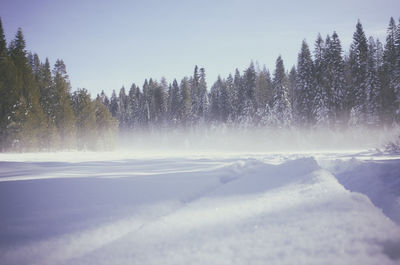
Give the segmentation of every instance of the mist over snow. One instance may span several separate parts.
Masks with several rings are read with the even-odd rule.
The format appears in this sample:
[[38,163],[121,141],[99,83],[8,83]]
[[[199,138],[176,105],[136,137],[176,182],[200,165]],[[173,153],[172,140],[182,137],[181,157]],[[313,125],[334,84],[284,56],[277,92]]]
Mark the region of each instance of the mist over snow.
[[221,125],[212,127],[198,127],[191,129],[178,128],[174,129],[144,130],[122,132],[117,141],[116,150],[127,153],[131,152],[142,154],[146,153],[161,154],[166,153],[171,155],[184,152],[189,154],[210,153],[268,153],[324,151],[360,151],[382,149],[390,143],[398,140],[400,133],[400,127],[384,129],[369,129],[365,127],[345,128],[334,130],[329,128],[311,129],[289,128],[284,129],[264,128],[235,128]]

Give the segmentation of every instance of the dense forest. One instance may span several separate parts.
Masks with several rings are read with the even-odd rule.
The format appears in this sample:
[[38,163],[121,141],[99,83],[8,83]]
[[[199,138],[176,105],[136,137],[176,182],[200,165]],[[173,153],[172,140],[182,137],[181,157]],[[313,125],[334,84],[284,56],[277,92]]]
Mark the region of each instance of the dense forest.
[[146,130],[154,131],[172,128],[194,129],[203,126],[217,126],[222,124],[234,128],[304,128],[308,129],[329,128],[334,130],[352,126],[363,126],[367,128],[390,127],[400,122],[400,21],[397,26],[393,17],[389,23],[385,44],[372,37],[366,38],[361,22],[357,23],[349,51],[345,53],[336,32],[323,39],[319,34],[312,49],[303,41],[296,66],[287,71],[280,55],[277,59],[273,74],[266,68],[256,67],[253,62],[241,73],[238,69],[225,78],[219,77],[208,90],[205,69],[195,66],[193,75],[180,81],[174,80],[170,85],[164,77],[159,82],[153,79],[146,80],[141,88],[133,83],[128,91],[123,86],[118,93],[114,90],[110,98],[102,91],[94,100],[85,88],[72,92],[64,62],[58,59],[51,71],[48,60],[41,62],[38,55],[26,51],[26,45],[20,28],[8,47],[0,20],[0,151],[19,151],[73,149],[111,149],[119,133]]
[[62,60],[57,60],[52,70],[47,58],[44,63],[40,61],[38,55],[27,52],[22,30],[18,29],[15,38],[7,47],[2,24],[0,19],[0,151],[27,151],[73,149],[109,149],[113,147],[113,142],[117,131],[118,121],[112,117],[106,106],[98,100],[92,100],[87,90],[79,89],[71,94],[71,88],[65,65]]
[[372,37],[366,38],[361,22],[357,23],[350,49],[347,53],[343,51],[339,37],[335,31],[324,39],[318,34],[312,54],[307,43],[303,41],[298,57],[297,67],[292,67],[289,71],[285,70],[283,61],[280,55],[276,61],[276,66],[272,76],[267,68],[259,69],[253,63],[242,73],[237,69],[225,78],[219,77],[208,91],[204,68],[195,67],[193,76],[185,77],[179,82],[175,80],[169,85],[164,78],[159,82],[152,79],[145,80],[142,90],[133,83],[128,92],[123,86],[119,92],[113,91],[110,98],[103,92],[97,97],[119,121],[119,128],[125,130],[147,127],[153,128],[174,126],[195,127],[200,124],[224,124],[234,127],[246,127],[250,126],[286,128],[291,127],[314,128],[322,127],[339,128],[346,126],[365,126],[370,127],[391,126],[400,119],[400,26],[391,18],[387,33],[386,43],[384,47],[379,40]]

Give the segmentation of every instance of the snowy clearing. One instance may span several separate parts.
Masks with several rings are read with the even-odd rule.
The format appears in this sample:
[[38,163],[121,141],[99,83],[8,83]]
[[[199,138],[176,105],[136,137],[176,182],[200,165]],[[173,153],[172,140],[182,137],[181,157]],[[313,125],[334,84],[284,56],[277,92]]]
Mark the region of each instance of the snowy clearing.
[[220,153],[186,154],[157,154],[94,153],[0,154],[0,264],[240,264],[400,264],[400,157],[376,155],[366,152],[348,152],[257,154],[224,154]]

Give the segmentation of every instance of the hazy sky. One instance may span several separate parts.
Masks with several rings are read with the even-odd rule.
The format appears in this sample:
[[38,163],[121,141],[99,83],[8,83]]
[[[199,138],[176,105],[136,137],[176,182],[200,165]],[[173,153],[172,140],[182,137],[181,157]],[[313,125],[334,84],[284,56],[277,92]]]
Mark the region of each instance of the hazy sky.
[[318,32],[324,37],[336,30],[342,42],[344,49],[348,49],[357,20],[360,19],[368,36],[372,35],[384,41],[386,29],[391,15],[398,21],[400,6],[400,0],[334,0],[330,1],[314,0],[291,1],[285,0],[264,1],[260,0],[204,0],[200,1],[182,0],[105,1],[101,0],[0,0],[0,13],[7,40],[10,41],[14,36],[18,27],[22,27],[28,50],[38,53],[42,61],[48,57],[52,65],[58,57],[65,61],[73,88],[86,88],[94,95],[103,89],[109,94],[114,89],[118,90],[124,85],[128,90],[133,81],[141,86],[145,78],[153,77],[158,80],[164,75],[169,81],[191,75],[196,64],[206,69],[207,81],[210,88],[219,73],[225,77],[236,68],[243,71],[252,60],[266,66],[273,72],[276,58],[281,54],[287,69],[295,64],[302,40],[306,39],[312,48]]

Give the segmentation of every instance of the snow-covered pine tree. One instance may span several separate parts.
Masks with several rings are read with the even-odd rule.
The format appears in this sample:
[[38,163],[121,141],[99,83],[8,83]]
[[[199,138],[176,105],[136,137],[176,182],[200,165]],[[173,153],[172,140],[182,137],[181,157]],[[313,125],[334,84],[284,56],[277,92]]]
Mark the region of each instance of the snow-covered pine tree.
[[227,91],[228,101],[227,100],[228,104],[227,111],[228,115],[227,119],[229,122],[233,122],[234,108],[233,102],[234,96],[234,80],[232,75],[230,74],[229,74],[225,82],[225,86]]
[[314,67],[309,48],[306,42],[303,39],[301,50],[298,56],[297,70],[296,79],[296,83],[293,95],[294,97],[293,115],[297,125],[307,127],[313,124],[314,122],[313,107],[314,109],[313,103],[315,96],[315,90],[314,71]]
[[352,78],[350,87],[351,89],[351,97],[353,104],[354,111],[358,121],[358,123],[363,124],[365,121],[366,106],[367,68],[367,64],[368,46],[367,41],[362,25],[360,21],[358,21],[356,26],[356,30],[353,36],[353,41],[350,48],[350,53],[349,57],[350,69]]
[[119,123],[119,127],[121,130],[122,131],[126,130],[128,128],[129,120],[129,112],[128,114],[129,108],[128,97],[126,93],[125,88],[123,85],[122,88],[120,90],[118,100],[118,105],[119,103],[117,116]]
[[248,68],[244,71],[243,80],[243,88],[244,96],[243,94],[244,105],[246,106],[245,111],[241,111],[241,116],[248,116],[251,121],[256,111],[256,102],[255,98],[256,84],[256,73],[255,69],[254,64],[255,63],[251,62]]
[[190,78],[190,85],[191,101],[192,105],[191,107],[192,113],[191,112],[192,123],[196,123],[198,119],[199,110],[200,106],[200,95],[199,91],[200,81],[200,77],[198,69],[198,68],[197,64],[194,69],[194,72],[193,77]]
[[379,63],[378,55],[379,57],[378,47],[373,37],[370,37],[368,41],[368,48],[367,71],[367,79],[366,96],[367,98],[366,121],[368,125],[375,127],[379,125],[379,115],[381,108],[381,87],[379,77],[379,68],[378,61]]
[[286,75],[282,58],[279,56],[276,61],[276,66],[272,85],[274,94],[272,108],[272,114],[276,119],[276,127],[287,127],[291,125],[292,119],[292,110],[288,96],[288,81]]
[[201,122],[204,122],[204,120],[207,114],[209,106],[209,102],[207,88],[206,78],[205,69],[203,68],[200,69],[199,88],[199,102],[198,115],[200,119]]
[[168,117],[170,124],[174,126],[178,124],[180,120],[181,104],[182,100],[180,91],[178,83],[176,79],[174,79],[168,97]]
[[315,95],[313,104],[314,108],[314,113],[316,125],[319,127],[324,127],[330,124],[329,117],[328,96],[324,82],[324,77],[326,68],[325,67],[325,62],[324,58],[325,54],[325,44],[320,34],[319,33],[315,42],[314,51],[314,69]]
[[191,107],[192,105],[191,101],[190,90],[189,79],[186,77],[184,77],[181,82],[180,87],[181,101],[182,99],[180,106],[181,106],[180,113],[180,119],[182,126],[186,126],[190,124]]
[[244,104],[243,99],[244,99],[244,95],[242,87],[242,78],[238,69],[236,67],[235,71],[233,85],[233,93],[232,100],[234,109],[233,110],[233,115],[234,121],[237,121]]
[[218,76],[217,81],[212,85],[210,93],[210,106],[209,119],[213,122],[219,122],[221,119],[221,106],[220,102],[221,92],[222,80],[220,76]]
[[396,54],[396,62],[394,74],[394,91],[396,100],[395,105],[395,119],[397,123],[400,123],[400,18],[396,30],[395,42]]
[[103,104],[104,105],[108,108],[109,108],[110,101],[108,97],[104,91],[105,90],[102,90],[99,96],[101,100],[101,101]]
[[397,30],[394,18],[390,18],[389,27],[388,25],[385,47],[384,46],[383,66],[382,77],[381,82],[383,95],[382,110],[382,121],[387,125],[391,125],[394,120],[394,114],[396,110],[396,100],[395,87],[396,79],[395,81],[396,57],[397,52],[396,49],[396,32]]
[[271,85],[272,87],[269,71],[265,68],[267,67],[263,66],[263,69],[257,73],[256,84],[256,104],[257,102],[256,109],[257,109],[255,117],[255,122],[259,124],[261,120],[269,103],[271,98],[272,90]]
[[346,111],[344,103],[346,94],[345,88],[344,69],[344,63],[342,55],[342,49],[340,41],[338,36],[335,31],[330,39],[329,36],[327,39],[324,56],[324,67],[325,67],[323,80],[328,97],[328,106],[330,118],[332,125],[341,125],[345,121],[348,114]]
[[118,117],[119,109],[118,97],[116,96],[116,92],[117,91],[113,90],[110,100],[109,109],[113,117],[117,118]]
[[289,99],[291,106],[294,106],[295,104],[294,99],[295,101],[295,95],[296,81],[297,71],[295,66],[292,66],[292,67],[288,74],[288,93]]

